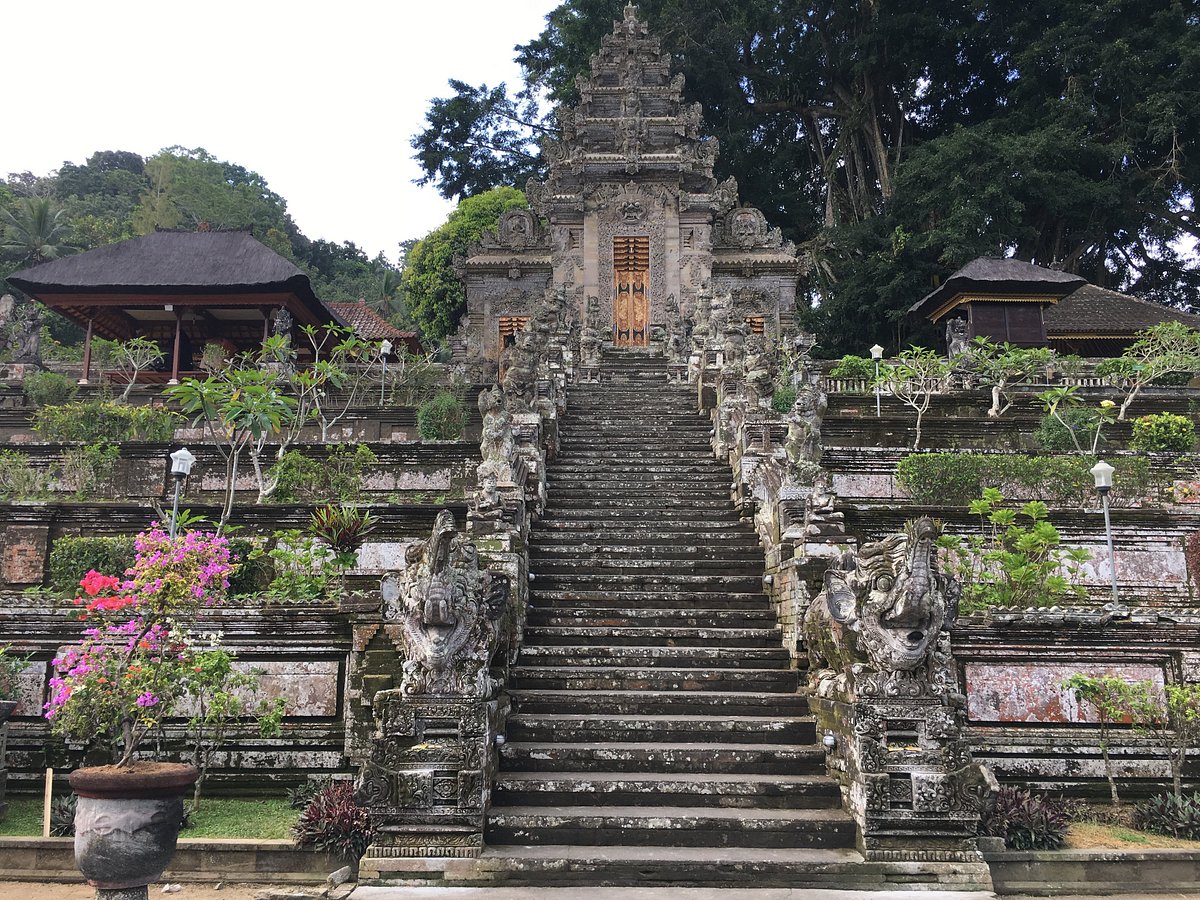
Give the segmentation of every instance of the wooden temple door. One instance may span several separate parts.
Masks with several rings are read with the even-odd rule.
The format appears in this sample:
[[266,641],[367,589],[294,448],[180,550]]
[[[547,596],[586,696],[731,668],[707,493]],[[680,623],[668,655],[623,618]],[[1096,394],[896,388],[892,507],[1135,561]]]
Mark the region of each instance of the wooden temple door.
[[649,236],[619,236],[614,238],[613,252],[615,289],[614,306],[614,346],[647,346],[648,340],[649,296]]

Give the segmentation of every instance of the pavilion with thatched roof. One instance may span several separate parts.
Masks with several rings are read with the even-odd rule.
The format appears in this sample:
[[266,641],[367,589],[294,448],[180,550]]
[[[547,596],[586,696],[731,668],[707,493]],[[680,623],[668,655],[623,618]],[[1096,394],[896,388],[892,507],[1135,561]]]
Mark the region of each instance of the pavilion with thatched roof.
[[216,232],[182,232],[162,231],[90,250],[16,272],[7,279],[12,285],[85,328],[84,381],[90,379],[92,335],[123,341],[139,335],[155,341],[167,351],[168,368],[145,379],[177,382],[182,375],[193,374],[205,343],[219,343],[232,353],[256,349],[271,332],[273,316],[293,325],[336,326],[340,320],[316,297],[306,273],[244,231]]

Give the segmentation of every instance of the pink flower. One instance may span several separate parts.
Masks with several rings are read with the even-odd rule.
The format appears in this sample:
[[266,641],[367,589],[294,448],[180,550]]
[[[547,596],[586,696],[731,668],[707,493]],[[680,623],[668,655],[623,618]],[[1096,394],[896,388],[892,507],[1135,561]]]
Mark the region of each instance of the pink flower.
[[136,701],[136,705],[141,708],[153,707],[159,703],[159,698],[151,692],[147,691],[139,696]]

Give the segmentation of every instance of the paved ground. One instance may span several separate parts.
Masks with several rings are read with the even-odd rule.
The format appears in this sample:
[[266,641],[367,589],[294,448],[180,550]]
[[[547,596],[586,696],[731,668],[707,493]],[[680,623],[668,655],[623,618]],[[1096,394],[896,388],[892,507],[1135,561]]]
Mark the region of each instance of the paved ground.
[[[0,882],[0,900],[95,900],[95,889],[84,885],[53,884],[22,882]],[[182,884],[180,892],[163,894],[159,885],[152,885],[149,892],[150,900],[254,900],[254,894],[268,886],[260,885],[229,884],[217,891],[213,885]]]

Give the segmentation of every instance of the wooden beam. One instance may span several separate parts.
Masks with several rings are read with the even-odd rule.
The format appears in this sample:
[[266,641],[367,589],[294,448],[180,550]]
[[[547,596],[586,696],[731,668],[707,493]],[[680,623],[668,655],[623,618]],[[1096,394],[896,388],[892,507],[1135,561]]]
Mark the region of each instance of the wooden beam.
[[91,360],[92,342],[93,334],[94,316],[89,316],[87,326],[82,364],[83,369],[82,376],[78,383],[81,385],[88,385],[90,380]]
[[180,353],[180,347],[182,332],[182,324],[183,312],[179,309],[174,310],[176,320],[172,359],[172,374],[168,384],[175,385],[179,383]]

